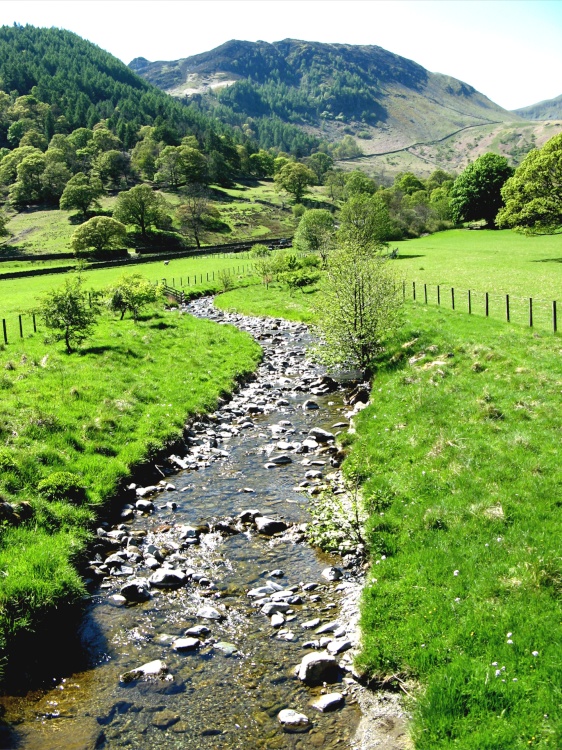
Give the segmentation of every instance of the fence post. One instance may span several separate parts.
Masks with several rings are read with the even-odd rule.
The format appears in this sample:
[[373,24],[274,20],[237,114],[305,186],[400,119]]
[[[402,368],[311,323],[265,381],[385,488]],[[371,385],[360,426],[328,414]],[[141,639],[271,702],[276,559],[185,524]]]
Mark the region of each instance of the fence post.
[[8,344],[7,330],[6,325],[6,321],[4,318],[2,321],[3,327],[3,331],[4,343],[7,344]]
[[19,324],[20,338],[23,338],[22,318],[22,317],[21,313],[18,317],[19,319]]
[[405,300],[405,291],[406,283],[404,279],[403,284],[403,300]]
[[556,333],[557,331],[557,305],[556,301],[553,301],[552,306],[553,326],[553,332]]
[[413,296],[413,301],[416,301],[416,290],[415,281],[412,282]]
[[441,286],[437,285],[437,302],[439,306],[440,304],[440,287]]
[[510,315],[509,298],[509,294],[506,294],[506,314],[507,322],[510,322]]
[[215,278],[214,271],[212,272],[212,276],[213,282]]
[[452,310],[453,309],[454,311],[455,307],[455,301],[454,292],[454,288],[451,288]]
[[88,292],[89,305],[90,309],[92,307],[91,292]]
[[489,295],[487,291],[485,294],[485,314],[487,318],[489,315]]
[[468,293],[468,313],[471,314],[471,292],[469,288]]
[[206,276],[207,283],[209,280],[209,276],[207,271]]
[[529,298],[529,326],[533,328],[533,303],[532,298]]
[[426,305],[428,301],[427,294],[427,284],[424,283],[424,295],[425,303]]
[[37,332],[36,321],[36,317],[34,312],[32,315],[33,325],[33,329],[35,334]]

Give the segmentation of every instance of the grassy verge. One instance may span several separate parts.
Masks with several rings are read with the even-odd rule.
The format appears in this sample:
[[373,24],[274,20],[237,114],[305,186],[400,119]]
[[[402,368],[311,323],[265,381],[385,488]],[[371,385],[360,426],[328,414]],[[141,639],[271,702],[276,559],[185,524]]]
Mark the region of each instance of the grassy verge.
[[360,476],[370,517],[367,532],[373,564],[363,598],[361,667],[380,679],[396,674],[417,679],[422,687],[413,705],[416,748],[467,748],[474,750],[562,746],[561,685],[562,587],[560,495],[559,414],[562,406],[559,347],[551,334],[540,337],[501,324],[439,310],[407,306],[405,329],[387,350],[373,388],[373,404],[357,417],[357,431],[345,469]]
[[[134,466],[147,459],[168,442],[180,436],[187,417],[213,408],[219,395],[232,389],[236,377],[253,370],[260,356],[259,348],[250,337],[231,328],[173,313],[156,312],[135,325],[130,321],[104,317],[93,336],[79,353],[67,357],[60,346],[47,345],[40,334],[0,349],[0,495],[9,502],[29,501],[34,512],[31,521],[16,528],[2,527],[0,540],[0,637],[3,641],[23,627],[29,627],[46,608],[82,594],[82,585],[73,563],[84,546],[90,526]],[[82,489],[73,502],[44,495],[38,485],[57,472],[70,472]]]

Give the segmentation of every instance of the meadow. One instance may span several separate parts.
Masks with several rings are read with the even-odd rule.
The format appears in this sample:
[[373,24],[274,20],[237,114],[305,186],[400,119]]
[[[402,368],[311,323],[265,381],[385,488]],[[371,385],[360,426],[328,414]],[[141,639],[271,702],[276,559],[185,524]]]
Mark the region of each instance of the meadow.
[[[128,318],[122,321],[104,314],[93,335],[75,355],[65,355],[62,344],[47,343],[41,333],[0,348],[0,395],[2,406],[0,417],[0,497],[11,502],[29,501],[33,516],[27,524],[2,528],[0,548],[0,638],[2,642],[22,628],[36,626],[38,617],[50,607],[80,596],[84,588],[75,567],[94,524],[135,466],[154,457],[159,449],[181,436],[186,419],[212,409],[220,396],[232,390],[238,377],[255,369],[261,351],[250,337],[230,327],[222,327],[175,312],[153,309],[142,316],[137,326]],[[70,473],[73,487],[70,499],[57,489],[61,471]],[[51,483],[56,489],[48,495],[40,481]]]

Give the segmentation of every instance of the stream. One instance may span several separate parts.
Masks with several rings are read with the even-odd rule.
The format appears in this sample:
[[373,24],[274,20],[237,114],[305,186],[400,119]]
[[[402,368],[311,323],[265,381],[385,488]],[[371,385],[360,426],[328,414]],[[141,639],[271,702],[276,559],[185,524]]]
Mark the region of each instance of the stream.
[[[213,414],[191,424],[186,438],[190,448],[157,467],[153,486],[131,486],[118,523],[100,528],[90,564],[90,593],[78,631],[82,658],[79,669],[53,676],[48,687],[0,697],[7,727],[0,731],[0,747],[26,750],[169,749],[351,748],[361,716],[351,669],[351,646],[355,645],[355,626],[351,626],[361,578],[353,548],[342,558],[326,556],[306,543],[302,525],[310,519],[306,506],[338,462],[337,449],[329,435],[346,429],[344,390],[304,357],[310,336],[304,324],[253,318],[217,311],[207,298],[186,305],[187,313],[234,325],[253,334],[263,348],[265,356],[253,380],[245,384]],[[308,653],[329,655],[334,661],[327,687],[295,676],[294,671]],[[281,724],[277,714],[285,708],[305,714],[309,723],[295,727]],[[341,693],[334,710],[322,711],[310,705],[323,695]],[[153,661],[153,676],[134,670]]]

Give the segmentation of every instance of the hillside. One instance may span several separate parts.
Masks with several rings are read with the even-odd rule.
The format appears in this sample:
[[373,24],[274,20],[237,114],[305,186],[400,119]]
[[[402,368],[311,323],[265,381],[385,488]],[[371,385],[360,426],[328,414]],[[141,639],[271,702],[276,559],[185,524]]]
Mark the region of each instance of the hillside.
[[514,111],[518,116],[528,120],[562,120],[562,95],[549,100],[545,100],[529,106],[515,110]]
[[[51,107],[45,135],[49,137],[55,132],[66,133],[80,127],[92,127],[101,120],[107,119],[109,128],[119,136],[127,148],[133,146],[139,126],[164,122],[179,134],[193,133],[202,139],[212,132],[227,132],[229,128],[218,123],[196,109],[174,100],[138,76],[128,67],[115,57],[73,33],[55,28],[48,29],[16,25],[0,27],[0,88],[12,98],[30,95]],[[0,146],[11,147],[18,144],[7,136],[11,118],[6,112],[11,100],[0,99]]]
[[375,46],[358,46],[342,44],[325,44],[288,39],[276,43],[231,41],[209,52],[175,61],[150,62],[143,58],[134,59],[129,66],[145,79],[173,95],[195,101],[204,110],[214,110],[224,120],[257,133],[263,146],[279,144],[265,142],[260,131],[262,123],[273,118],[317,138],[338,142],[345,134],[358,138],[364,153],[383,152],[445,137],[467,126],[512,121],[518,117],[497,105],[467,84],[445,75],[430,72],[416,63]]

